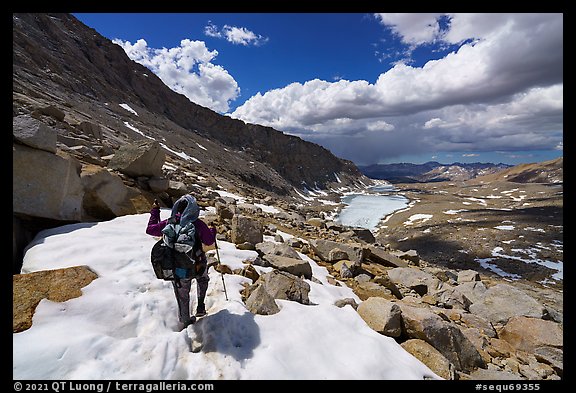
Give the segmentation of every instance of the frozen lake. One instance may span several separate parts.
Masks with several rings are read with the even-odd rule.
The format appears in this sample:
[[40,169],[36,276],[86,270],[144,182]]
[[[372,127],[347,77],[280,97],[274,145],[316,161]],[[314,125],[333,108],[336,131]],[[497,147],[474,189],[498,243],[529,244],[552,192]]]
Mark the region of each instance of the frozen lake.
[[401,195],[395,194],[396,189],[391,185],[384,185],[370,188],[370,194],[354,194],[348,195],[342,198],[342,202],[347,205],[334,220],[348,226],[367,228],[372,231],[376,230],[379,223],[386,216],[398,210],[405,209],[409,203],[409,199]]

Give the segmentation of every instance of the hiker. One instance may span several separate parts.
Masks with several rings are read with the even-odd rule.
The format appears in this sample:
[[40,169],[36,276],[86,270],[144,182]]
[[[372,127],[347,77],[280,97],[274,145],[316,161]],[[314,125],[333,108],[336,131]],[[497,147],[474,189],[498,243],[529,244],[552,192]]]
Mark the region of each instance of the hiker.
[[[153,206],[150,212],[150,218],[146,230],[148,235],[163,237],[166,243],[177,251],[177,266],[179,260],[188,262],[186,258],[195,261],[194,268],[177,267],[175,273],[179,279],[172,282],[178,306],[178,317],[180,324],[180,330],[194,322],[196,318],[206,314],[205,305],[205,300],[209,279],[206,256],[202,248],[202,244],[213,245],[216,239],[216,228],[209,226],[199,218],[199,208],[196,200],[191,194],[186,194],[178,199],[173,205],[171,217],[165,220],[160,220],[160,207],[158,201],[154,200]],[[197,303],[195,316],[190,316],[190,297],[191,283],[195,277],[197,284]],[[179,235],[178,239],[174,239],[177,231]]]

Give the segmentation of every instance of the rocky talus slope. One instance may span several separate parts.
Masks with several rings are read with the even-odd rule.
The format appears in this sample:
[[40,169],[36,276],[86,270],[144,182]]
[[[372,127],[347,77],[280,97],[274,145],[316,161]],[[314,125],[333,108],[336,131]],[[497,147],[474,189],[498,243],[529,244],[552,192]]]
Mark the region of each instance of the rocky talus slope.
[[[253,313],[269,315],[282,311],[274,299],[286,299],[315,307],[308,299],[308,280],[315,280],[307,256],[331,273],[330,285],[348,285],[361,300],[341,299],[334,305],[354,308],[370,327],[381,334],[392,337],[408,351],[445,379],[497,380],[546,380],[561,379],[563,375],[563,319],[562,294],[561,290],[486,275],[472,269],[446,268],[427,261],[415,250],[402,251],[376,242],[370,231],[343,226],[320,218],[310,207],[285,204],[276,206],[276,213],[263,211],[258,205],[271,203],[271,199],[260,199],[244,195],[245,201],[240,204],[236,199],[220,196],[208,188],[196,188],[195,194],[203,208],[213,208],[214,213],[205,216],[205,220],[217,226],[220,239],[232,242],[239,248],[257,250],[258,257],[244,261],[244,267],[234,271],[214,259],[209,262],[224,274],[238,274],[251,278],[252,284],[245,287],[242,294],[247,308]],[[266,273],[259,273],[259,266],[274,268]],[[51,280],[46,274],[42,279],[49,284]],[[55,274],[54,280],[61,280],[62,274]],[[16,274],[14,283],[23,282]]]

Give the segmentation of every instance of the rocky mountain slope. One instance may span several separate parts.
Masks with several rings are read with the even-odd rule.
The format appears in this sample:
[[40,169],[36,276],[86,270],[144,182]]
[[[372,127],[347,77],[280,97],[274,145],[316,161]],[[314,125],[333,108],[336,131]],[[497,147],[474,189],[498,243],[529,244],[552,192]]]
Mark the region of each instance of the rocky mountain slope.
[[[300,187],[304,183],[311,187],[323,187],[337,181],[335,175],[341,173],[340,180],[362,176],[351,162],[339,159],[320,146],[266,127],[250,124],[221,115],[191,102],[181,94],[175,93],[145,67],[129,59],[121,48],[68,14],[13,14],[13,86],[15,114],[33,110],[35,105],[52,105],[64,111],[69,126],[87,119],[97,123],[103,128],[103,138],[109,131],[117,137],[107,142],[118,145],[127,140],[118,137],[124,134],[130,139],[141,139],[142,135],[135,134],[126,123],[149,136],[168,139],[173,148],[195,154],[201,153],[197,145],[177,146],[183,143],[182,137],[217,142],[223,145],[217,155],[212,153],[211,162],[198,163],[203,170],[218,164],[220,172],[226,172],[256,186],[287,194],[292,186]],[[238,169],[236,161],[230,166],[227,155],[223,152],[226,148],[244,156],[245,165]],[[285,181],[283,185],[275,184],[268,179],[278,175]],[[126,104],[138,114],[131,113],[118,105]],[[264,167],[251,168],[251,161],[262,163]]]
[[490,174],[486,174],[475,179],[475,182],[507,181],[517,183],[535,183],[558,184],[563,183],[563,156],[559,158],[547,161],[523,164],[518,165]]
[[[147,210],[152,199],[157,198],[170,207],[173,198],[197,184],[241,189],[246,193],[291,201],[306,189],[360,186],[371,183],[351,162],[340,159],[320,146],[269,128],[232,119],[190,102],[186,97],[171,90],[148,69],[130,59],[120,47],[68,14],[13,14],[13,149],[14,255],[21,253],[23,245],[39,229],[67,222],[100,220]],[[141,161],[165,162],[151,173],[140,172],[145,166]],[[129,149],[128,153],[117,154],[120,149]]]

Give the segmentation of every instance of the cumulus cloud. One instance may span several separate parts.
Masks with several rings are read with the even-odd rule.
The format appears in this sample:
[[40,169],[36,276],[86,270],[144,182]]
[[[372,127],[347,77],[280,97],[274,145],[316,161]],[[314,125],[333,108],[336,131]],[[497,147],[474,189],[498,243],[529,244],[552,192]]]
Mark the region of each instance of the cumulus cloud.
[[388,27],[398,35],[404,43],[417,46],[422,44],[432,42],[438,39],[441,33],[441,27],[438,19],[443,14],[435,13],[382,13],[374,15],[383,25]]
[[269,38],[257,34],[244,27],[240,27],[225,25],[220,30],[217,25],[216,25],[211,22],[208,23],[204,30],[205,35],[218,38],[223,38],[234,44],[246,46],[251,45],[261,45],[267,42]]
[[563,127],[563,14],[521,14],[377,14],[376,20],[389,28],[407,45],[415,46],[433,43],[459,43],[458,49],[439,59],[429,61],[420,68],[400,63],[376,77],[374,84],[364,80],[321,81],[317,79],[254,95],[230,115],[247,122],[267,125],[321,143],[337,154],[358,162],[391,154],[395,156],[413,153],[415,149],[466,151],[482,150],[549,149],[561,143]]
[[154,73],[168,86],[173,90],[184,95],[193,102],[219,112],[223,113],[228,111],[230,102],[237,98],[241,92],[234,78],[222,66],[212,63],[218,53],[216,50],[210,51],[202,41],[194,41],[187,39],[182,40],[179,47],[157,49],[148,47],[147,41],[140,39],[133,44],[131,42],[117,39],[112,41],[121,46],[131,59],[147,67]]

